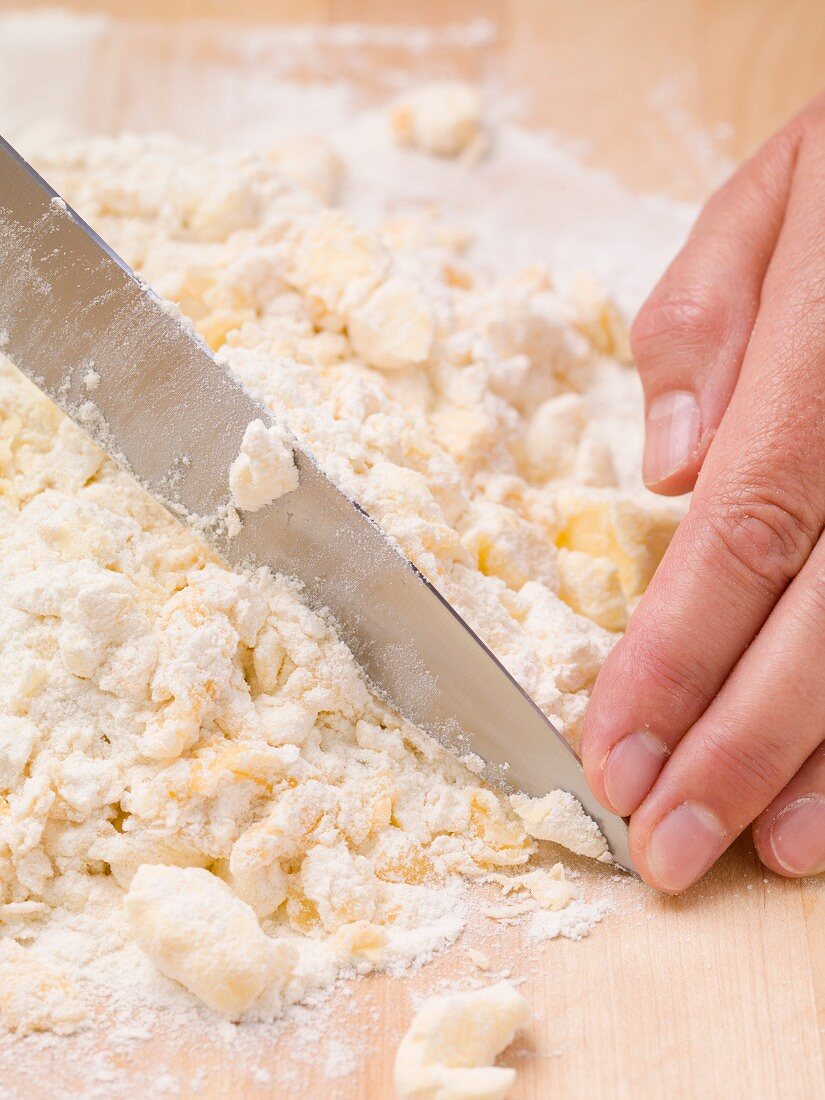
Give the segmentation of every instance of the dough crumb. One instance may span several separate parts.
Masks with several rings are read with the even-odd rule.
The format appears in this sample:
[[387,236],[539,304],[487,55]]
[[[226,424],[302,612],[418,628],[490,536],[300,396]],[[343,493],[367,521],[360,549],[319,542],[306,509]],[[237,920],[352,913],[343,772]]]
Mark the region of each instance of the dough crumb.
[[251,1006],[269,985],[283,983],[290,978],[296,957],[295,949],[284,941],[272,940],[261,929],[253,909],[234,894],[228,885],[203,868],[142,865],[133,879],[124,903],[135,940],[164,975],[180,983],[214,1010],[236,1017]]
[[619,569],[609,558],[593,557],[579,551],[559,548],[556,562],[559,578],[559,597],[575,611],[611,631],[625,630],[629,617],[627,605],[622,589]]
[[526,873],[509,876],[496,874],[489,876],[490,880],[501,886],[504,893],[508,895],[515,891],[526,892],[538,907],[553,911],[564,909],[579,898],[579,891],[573,884],[567,881],[564,868],[561,863],[557,863],[549,871],[539,868]]
[[239,454],[231,466],[229,480],[233,503],[239,508],[248,512],[256,512],[282,496],[297,489],[299,480],[288,433],[282,426],[275,424],[267,428],[261,420],[255,420],[248,425],[244,435]]
[[391,126],[398,142],[439,156],[452,157],[483,143],[484,136],[481,124],[481,97],[478,88],[463,82],[445,81],[424,85],[405,95],[396,102],[391,115]]
[[531,798],[520,793],[510,796],[510,804],[521,820],[527,833],[535,839],[551,841],[565,847],[574,853],[608,863],[613,862],[607,843],[598,826],[585,812],[577,799],[567,791],[556,790],[541,798]]
[[413,280],[394,276],[377,288],[362,306],[352,312],[349,321],[349,335],[354,349],[370,366],[385,370],[401,369],[423,365],[429,357],[435,333],[435,320],[426,295]]
[[483,952],[471,947],[466,949],[464,953],[470,962],[477,968],[483,971],[489,971],[491,967],[491,963],[488,956]]
[[307,133],[293,135],[278,142],[268,151],[267,158],[285,177],[312,193],[323,203],[332,204],[337,197],[343,174],[343,165],[334,150],[318,135]]
[[421,1006],[397,1049],[393,1083],[401,1100],[503,1100],[515,1080],[516,1072],[513,1068],[498,1067],[492,1064],[499,1053],[512,1042],[516,1032],[527,1024],[529,1012],[527,1001],[510,983],[503,981],[479,990],[430,998]]

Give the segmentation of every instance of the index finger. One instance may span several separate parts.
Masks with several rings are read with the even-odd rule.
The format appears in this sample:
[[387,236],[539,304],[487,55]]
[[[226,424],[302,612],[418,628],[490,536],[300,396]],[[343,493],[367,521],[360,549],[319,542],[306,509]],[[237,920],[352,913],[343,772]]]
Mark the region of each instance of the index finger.
[[825,294],[821,290],[825,242],[825,123],[817,116],[801,138],[786,219],[763,285],[761,304],[736,390],[701,472],[692,504],[628,629],[601,671],[586,715],[582,741],[584,766],[593,791],[609,809],[627,815],[635,811],[649,791],[674,747],[700,717],[770,613],[779,596],[804,563],[821,530],[825,502],[817,499],[825,481],[825,447],[821,442],[822,401],[825,396]]

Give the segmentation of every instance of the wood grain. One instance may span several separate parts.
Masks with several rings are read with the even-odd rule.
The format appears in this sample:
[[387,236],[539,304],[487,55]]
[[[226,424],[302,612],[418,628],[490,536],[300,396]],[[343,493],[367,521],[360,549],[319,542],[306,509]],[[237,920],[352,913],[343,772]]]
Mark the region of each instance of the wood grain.
[[[825,86],[825,5],[814,0],[546,0],[176,0],[69,0],[64,6],[84,11],[104,11],[134,22],[152,20],[187,26],[178,39],[177,55],[197,56],[199,27],[214,21],[327,24],[365,21],[402,26],[428,24],[436,26],[484,18],[496,27],[497,45],[475,57],[475,73],[496,73],[506,85],[527,92],[527,118],[588,143],[594,164],[612,169],[632,187],[661,190],[686,199],[703,197],[714,177],[708,163],[714,147],[739,160],[750,153],[778,126]],[[0,0],[0,10],[54,6],[51,0]],[[456,60],[466,73],[468,59],[464,54]],[[717,134],[709,148],[707,133]]]
[[[412,1014],[414,998],[446,981],[479,976],[462,952],[464,942],[479,946],[524,982],[535,1015],[528,1033],[507,1056],[520,1070],[513,1096],[522,1100],[594,1096],[606,1099],[825,1097],[825,881],[803,884],[781,880],[763,869],[744,839],[706,880],[681,899],[661,899],[637,883],[616,883],[608,875],[581,869],[587,892],[611,897],[617,910],[587,940],[531,945],[522,928],[503,929],[479,917],[459,947],[403,981],[376,976],[359,983],[353,997],[337,992],[313,1057],[297,1052],[294,1034],[263,1038],[255,1060],[226,1059],[169,1038],[146,1045],[137,1057],[118,1054],[117,1063],[133,1080],[135,1096],[154,1095],[159,1067],[168,1064],[184,1098],[295,1096],[369,1100],[391,1097],[391,1055]],[[440,25],[483,16],[497,26],[497,42],[468,55],[425,59],[528,90],[526,113],[533,122],[587,140],[593,162],[614,169],[631,185],[697,198],[707,191],[721,151],[742,158],[821,86],[825,53],[825,5],[807,0],[675,0],[659,4],[636,0],[515,0],[387,2],[380,0],[251,0],[229,4],[214,0],[113,0],[105,4],[79,1],[73,7],[184,26],[166,31],[166,53],[158,49],[157,32],[134,27],[104,60],[114,96],[90,95],[85,122],[111,129],[165,109],[177,119],[171,73],[185,53],[196,64],[218,55],[227,64],[232,52],[205,23],[217,19],[322,23],[370,20],[387,23]],[[28,1053],[21,1045],[17,1085],[26,1097],[51,1094],[32,1083],[31,1072],[57,1075],[65,1087],[74,1079],[60,1046]],[[361,1060],[357,1072],[330,1082],[322,1069],[327,1043],[337,1037],[357,1040]],[[136,104],[137,84],[121,71],[129,58],[142,66],[143,98]],[[709,145],[701,132],[722,126],[729,128]],[[273,1074],[269,1083],[253,1073],[256,1064]],[[302,1084],[285,1086],[290,1067]],[[0,9],[22,6],[0,0]]]
[[[134,1053],[114,1052],[113,1061],[131,1083],[130,1096],[153,1096],[160,1072],[173,1076],[182,1097],[203,1100],[328,1097],[337,1100],[383,1100],[392,1097],[392,1056],[420,997],[451,985],[492,980],[502,967],[520,982],[533,1010],[530,1027],[501,1060],[519,1070],[511,1100],[594,1097],[604,1100],[708,1100],[770,1100],[781,1097],[807,1099],[825,1095],[822,1043],[825,882],[791,883],[763,871],[748,844],[742,841],[704,881],[681,899],[659,898],[636,881],[614,882],[610,874],[579,866],[587,895],[610,898],[616,910],[584,940],[531,944],[523,927],[504,928],[479,915],[456,947],[416,973],[400,979],[377,974],[333,994],[317,1036],[289,1030],[244,1046],[243,1054],[212,1051],[198,1036],[184,1037],[172,1027]],[[50,1078],[84,1095],[83,1055],[65,1055],[76,1041],[68,1037],[44,1050],[15,1046],[19,1093],[26,1100],[51,1100]],[[356,1051],[359,1068],[345,1077],[330,1080],[324,1069],[333,1043]],[[494,975],[481,975],[464,954],[468,944],[484,951],[493,962]],[[106,1047],[105,1021],[98,1034],[101,1047]]]

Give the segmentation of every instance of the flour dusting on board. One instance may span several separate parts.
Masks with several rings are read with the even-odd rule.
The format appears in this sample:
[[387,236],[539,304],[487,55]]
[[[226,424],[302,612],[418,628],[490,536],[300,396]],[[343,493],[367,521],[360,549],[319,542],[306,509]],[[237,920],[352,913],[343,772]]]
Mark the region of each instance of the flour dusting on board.
[[[323,1065],[332,1082],[354,1074],[372,1040],[369,1023],[334,1033],[329,996],[346,998],[349,978],[423,966],[472,927],[520,927],[524,945],[583,936],[608,913],[606,878],[537,864],[538,837],[603,860],[605,841],[569,800],[508,800],[377,698],[327,620],[307,608],[291,581],[265,573],[233,574],[194,536],[147,496],[7,363],[0,359],[0,581],[8,597],[0,611],[0,1016],[18,1038],[0,1050],[0,1070],[12,1080],[15,1052],[34,1048],[55,1096],[119,1096],[135,1089],[143,1045],[181,1042],[253,1064],[281,1029],[292,1028],[289,1061],[256,1069],[256,1086],[300,1089],[324,1039]],[[452,85],[450,119],[427,118],[440,96],[402,88],[381,107],[361,109],[341,85],[290,87],[268,129],[240,134],[250,148],[205,148],[164,135],[58,140],[19,118],[22,149],[66,198],[180,312],[285,427],[250,427],[233,473],[234,502],[250,512],[295,487],[289,440],[294,436],[442,590],[574,744],[595,675],[649,581],[680,515],[639,484],[640,398],[620,306],[633,306],[686,226],[690,211],[660,199],[635,199],[551,143],[487,112],[477,89]],[[73,42],[77,57],[107,34],[108,23],[51,15],[0,19],[0,42]],[[518,998],[499,988],[490,1004],[509,1007],[488,1051],[467,1053],[468,1066],[486,1064],[524,1018]],[[489,28],[450,29],[452,46],[484,47]],[[154,1091],[175,1096],[181,1081],[172,1072],[153,1078]],[[555,207],[544,206],[535,181],[553,181]],[[296,49],[314,41],[311,31],[295,31]],[[432,49],[434,31],[406,43]]]

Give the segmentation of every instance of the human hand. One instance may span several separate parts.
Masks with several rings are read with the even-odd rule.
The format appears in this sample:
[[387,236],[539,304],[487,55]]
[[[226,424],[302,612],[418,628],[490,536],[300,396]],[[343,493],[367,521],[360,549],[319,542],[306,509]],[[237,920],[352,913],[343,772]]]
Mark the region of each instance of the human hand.
[[781,875],[800,876],[825,872],[825,538],[820,538],[825,524],[825,101],[817,99],[763,147],[706,205],[688,241],[643,307],[630,334],[646,397],[645,481],[654,491],[671,496],[695,488],[690,508],[626,631],[599,675],[586,717],[581,748],[587,779],[604,806],[631,819],[630,838],[634,864],[647,883],[667,892],[679,892],[694,883],[751,822],[756,849],[764,864]]

